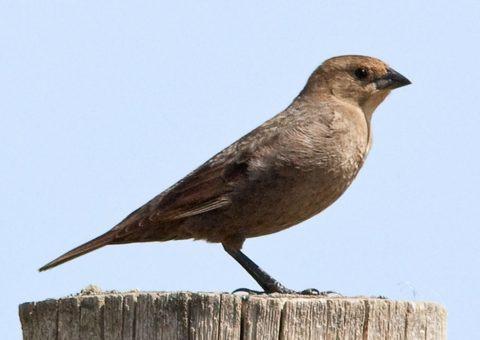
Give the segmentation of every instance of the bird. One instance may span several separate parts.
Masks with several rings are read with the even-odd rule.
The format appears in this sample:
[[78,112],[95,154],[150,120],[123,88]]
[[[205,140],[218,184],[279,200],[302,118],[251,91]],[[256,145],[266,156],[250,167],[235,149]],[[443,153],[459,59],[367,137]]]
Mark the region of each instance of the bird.
[[286,109],[265,122],[215,155],[198,168],[130,214],[107,232],[69,251],[43,266],[38,271],[44,271],[104,246],[141,242],[160,242],[185,239],[204,240],[211,243],[221,243],[225,251],[245,269],[266,293],[299,293],[286,287],[270,275],[244,254],[241,250],[246,239],[275,233],[298,224],[318,214],[335,202],[346,190],[359,172],[370,150],[372,141],[371,119],[374,111],[393,89],[412,84],[407,78],[377,58],[358,55],[344,55],[328,59],[316,68],[299,94]]

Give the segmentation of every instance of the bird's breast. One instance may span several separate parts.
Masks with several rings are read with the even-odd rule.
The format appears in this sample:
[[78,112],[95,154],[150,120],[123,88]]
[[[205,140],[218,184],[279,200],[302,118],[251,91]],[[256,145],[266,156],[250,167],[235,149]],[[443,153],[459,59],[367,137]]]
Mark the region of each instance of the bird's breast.
[[247,196],[254,197],[251,207],[251,216],[256,220],[249,229],[250,236],[257,236],[275,232],[299,223],[319,213],[338,199],[346,190],[358,173],[363,164],[368,152],[370,141],[370,135],[367,123],[362,115],[346,116],[340,114],[330,121],[330,126],[318,126],[311,124],[302,130],[303,135],[292,136],[293,140],[285,142],[289,147],[282,156],[283,166],[276,165],[271,167],[265,167],[267,171],[257,176],[257,180],[250,190],[258,194]]

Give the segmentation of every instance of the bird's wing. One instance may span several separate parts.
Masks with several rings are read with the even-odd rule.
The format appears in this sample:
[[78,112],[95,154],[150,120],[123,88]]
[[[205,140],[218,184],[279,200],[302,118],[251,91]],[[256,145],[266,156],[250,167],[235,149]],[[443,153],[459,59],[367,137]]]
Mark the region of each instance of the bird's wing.
[[128,234],[133,228],[157,222],[166,222],[186,218],[229,206],[232,202],[230,197],[233,190],[241,190],[242,186],[241,182],[248,179],[251,164],[260,150],[268,148],[275,142],[279,132],[272,119],[260,127],[252,131],[219,153],[173,186],[157,196],[140,208],[133,212],[114,228]]
[[228,196],[232,189],[234,183],[247,175],[248,167],[248,159],[240,160],[236,157],[232,159],[222,160],[213,160],[206,163],[186,177],[164,193],[153,199],[149,204],[152,204],[148,220],[153,221],[172,220],[185,218],[228,206],[231,202]]
[[[142,217],[139,223],[141,225],[161,221],[168,221],[180,219],[200,214],[213,210],[229,206],[231,204],[230,195],[237,183],[248,177],[248,166],[250,159],[249,152],[245,152],[249,148],[242,148],[239,152],[239,144],[234,144],[218,154],[170,188],[153,199],[140,209]],[[135,211],[130,215],[136,215]],[[129,216],[124,220],[129,220]]]

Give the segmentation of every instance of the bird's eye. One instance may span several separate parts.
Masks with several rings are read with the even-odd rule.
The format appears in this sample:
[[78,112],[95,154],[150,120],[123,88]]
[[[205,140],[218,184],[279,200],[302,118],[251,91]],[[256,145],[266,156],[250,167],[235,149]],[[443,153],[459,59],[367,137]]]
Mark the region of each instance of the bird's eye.
[[357,68],[354,73],[357,78],[357,79],[362,80],[368,77],[368,71],[364,68]]

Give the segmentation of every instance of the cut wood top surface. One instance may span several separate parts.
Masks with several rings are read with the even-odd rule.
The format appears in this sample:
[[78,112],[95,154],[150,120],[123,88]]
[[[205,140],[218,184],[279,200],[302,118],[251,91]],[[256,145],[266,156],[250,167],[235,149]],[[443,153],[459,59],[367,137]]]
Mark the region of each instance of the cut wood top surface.
[[19,310],[24,339],[169,339],[368,339],[447,339],[447,314],[445,308],[436,303],[404,301],[363,297],[331,297],[296,295],[254,295],[218,293],[166,292],[104,292],[93,286],[89,286],[77,295],[63,298],[21,304]]

